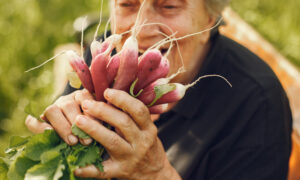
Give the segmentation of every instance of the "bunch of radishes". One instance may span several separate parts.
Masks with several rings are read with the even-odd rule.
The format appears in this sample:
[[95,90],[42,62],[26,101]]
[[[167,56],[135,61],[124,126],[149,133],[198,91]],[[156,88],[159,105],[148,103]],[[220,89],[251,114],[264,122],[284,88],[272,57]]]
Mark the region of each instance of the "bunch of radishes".
[[184,96],[185,92],[184,86],[176,83],[169,83],[169,79],[165,77],[169,74],[169,61],[157,48],[148,50],[139,57],[138,43],[136,38],[132,34],[125,42],[120,52],[111,57],[111,52],[119,42],[120,44],[121,36],[116,34],[109,37],[103,42],[94,41],[91,45],[92,62],[90,69],[83,59],[72,51],[67,52],[71,66],[76,73],[81,82],[83,87],[87,89],[90,93],[95,95],[96,100],[100,101],[104,101],[103,93],[106,88],[112,88],[126,91],[143,102],[148,106],[151,113],[163,113],[166,109],[166,104],[178,101]]

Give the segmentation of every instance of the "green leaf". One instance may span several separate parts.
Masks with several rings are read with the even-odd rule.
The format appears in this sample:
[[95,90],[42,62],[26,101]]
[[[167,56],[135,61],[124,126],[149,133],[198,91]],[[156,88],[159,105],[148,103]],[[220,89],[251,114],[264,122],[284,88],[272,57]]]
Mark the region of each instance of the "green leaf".
[[101,160],[97,160],[95,164],[96,167],[102,172],[104,172],[104,167],[102,163],[103,162],[102,159]]
[[95,163],[99,157],[99,147],[98,147],[95,145],[91,145],[86,147],[87,148],[86,150],[81,152],[81,154],[80,152],[77,158],[76,165],[77,166],[82,167],[87,165]]
[[0,178],[1,180],[5,180],[9,179],[7,178],[8,166],[7,162],[5,162],[1,157],[0,159]]
[[52,159],[44,163],[40,164],[38,164],[29,169],[25,175],[25,180],[58,180],[63,175],[63,171],[65,168],[65,167],[62,163],[61,156],[57,156]]
[[16,136],[12,136],[10,139],[10,143],[9,148],[5,150],[6,157],[7,157],[12,160],[16,159],[13,157],[16,156],[18,152],[23,150],[24,145],[29,141],[27,140],[31,137],[24,137]]
[[159,99],[164,95],[176,89],[176,85],[174,84],[163,84],[161,85],[155,86],[154,88],[155,96],[156,94],[155,99],[147,106],[149,107],[153,106],[158,99]]
[[40,164],[38,164],[30,168],[27,172],[25,176],[25,180],[58,180],[59,178],[63,176],[63,172],[65,168],[65,166],[63,163],[63,158],[60,152],[58,151],[54,148],[54,149],[47,151],[42,154],[40,158],[41,160]]
[[27,170],[33,166],[39,162],[37,162],[33,161],[24,155],[24,153],[21,154],[21,155],[17,157],[15,161],[14,160],[9,168],[7,175],[10,180],[24,180],[24,176]]
[[44,164],[55,159],[60,158],[61,155],[59,151],[51,150],[49,151],[47,151],[42,154],[40,158],[41,159],[41,163]]
[[9,148],[18,147],[23,145],[27,143],[30,137],[13,136],[12,136],[10,139],[10,141]]
[[81,81],[76,72],[72,71],[72,72],[67,73],[67,78],[69,81],[70,86],[76,89],[79,89],[80,88],[82,83],[81,82]]
[[61,163],[60,163],[57,168],[54,174],[53,179],[53,180],[57,180],[61,178],[62,176],[63,178],[63,174],[65,167],[65,165]]
[[83,131],[74,124],[72,126],[72,133],[80,138],[85,139],[90,138],[90,136]]
[[26,106],[24,110],[25,113],[34,117],[40,121],[43,122],[45,121],[41,119],[40,116],[40,114],[43,112],[39,112],[36,110],[41,109],[40,104],[39,104],[36,102],[30,101],[32,102],[29,102]]
[[131,84],[130,89],[130,95],[134,97],[137,97],[142,93],[143,89],[141,89],[135,96],[134,93],[134,89],[136,84],[138,80],[138,78],[136,78],[136,80]]
[[25,154],[27,157],[35,161],[41,160],[40,159],[41,154],[57,146],[61,141],[59,137],[54,130],[46,130],[43,134],[39,134],[32,136],[32,137],[28,142],[26,145]]

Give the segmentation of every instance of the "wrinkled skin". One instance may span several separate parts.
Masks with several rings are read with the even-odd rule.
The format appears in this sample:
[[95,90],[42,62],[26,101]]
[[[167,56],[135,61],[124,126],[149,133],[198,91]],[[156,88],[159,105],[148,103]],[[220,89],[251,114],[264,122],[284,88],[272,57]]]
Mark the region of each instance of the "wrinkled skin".
[[[89,166],[75,170],[75,176],[85,177],[130,179],[133,180],[137,179],[141,180],[146,179],[170,179],[174,180],[181,179],[177,172],[170,164],[168,160],[164,149],[157,135],[157,131],[147,107],[142,102],[123,91],[108,89],[104,93],[104,97],[111,105],[101,102],[97,102],[89,92],[85,90],[78,90],[66,96],[62,96],[53,104],[46,109],[42,117],[47,122],[40,122],[30,116],[27,117],[26,122],[27,127],[34,133],[41,133],[47,128],[54,128],[58,133],[68,144],[73,145],[79,141],[83,144],[87,144],[91,143],[92,139],[82,140],[71,134],[71,125],[75,123],[79,127],[104,146],[110,155],[110,159],[104,162],[104,172],[100,172],[95,166]],[[172,32],[177,32],[176,37],[178,37],[212,27],[215,21],[214,18],[210,17],[204,7],[204,0],[147,0],[142,9],[139,25],[147,19],[147,23],[163,23],[170,27],[172,31],[162,25],[152,25],[143,27],[137,37],[140,51],[144,51],[157,42],[165,37],[159,33],[161,32],[171,36]],[[179,45],[183,56],[185,68],[187,72],[179,75],[173,81],[184,83],[189,83],[197,73],[206,54],[209,48],[209,32],[179,41]],[[114,16],[112,24],[113,32],[121,33],[131,29],[133,27],[138,11],[143,0],[111,0],[111,15]],[[177,47],[175,46],[168,57],[171,65],[171,73],[175,73],[181,65],[181,61]],[[112,131],[104,127],[98,120],[106,122],[116,128],[117,132]],[[123,44],[128,36],[122,39]]]

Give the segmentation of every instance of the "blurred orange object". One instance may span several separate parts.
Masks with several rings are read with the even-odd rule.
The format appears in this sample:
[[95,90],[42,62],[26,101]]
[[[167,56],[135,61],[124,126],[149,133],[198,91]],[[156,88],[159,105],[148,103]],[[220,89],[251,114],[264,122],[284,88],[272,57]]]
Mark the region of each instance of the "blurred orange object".
[[292,136],[292,153],[290,158],[289,167],[290,165],[289,172],[288,180],[300,180],[300,136],[295,131]]

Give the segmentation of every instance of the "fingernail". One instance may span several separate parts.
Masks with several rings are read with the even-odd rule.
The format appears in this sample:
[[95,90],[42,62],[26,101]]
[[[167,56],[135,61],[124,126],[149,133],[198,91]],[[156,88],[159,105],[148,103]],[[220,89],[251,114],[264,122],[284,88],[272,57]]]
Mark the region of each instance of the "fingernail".
[[42,114],[41,116],[40,114],[40,119],[44,120],[45,122],[46,120],[46,118],[44,114]]
[[92,102],[89,100],[85,100],[84,102],[83,100],[82,107],[84,109],[88,109],[92,106]]
[[80,169],[76,169],[75,172],[76,175],[80,175],[82,172],[82,170]]
[[78,126],[85,124],[86,122],[86,118],[81,115],[78,115],[76,118],[76,125],[80,125]]
[[43,130],[53,130],[53,128],[51,127],[47,127]]
[[110,96],[111,98],[114,94],[114,90],[110,89],[111,88],[107,88],[105,91],[105,94],[104,95],[109,98]]
[[75,136],[71,134],[71,135],[68,136],[69,143],[73,145],[76,144],[77,144],[78,140],[76,136],[75,138]]
[[93,140],[90,138],[86,138],[88,139],[82,139],[82,141],[84,145],[88,145],[92,143]]

